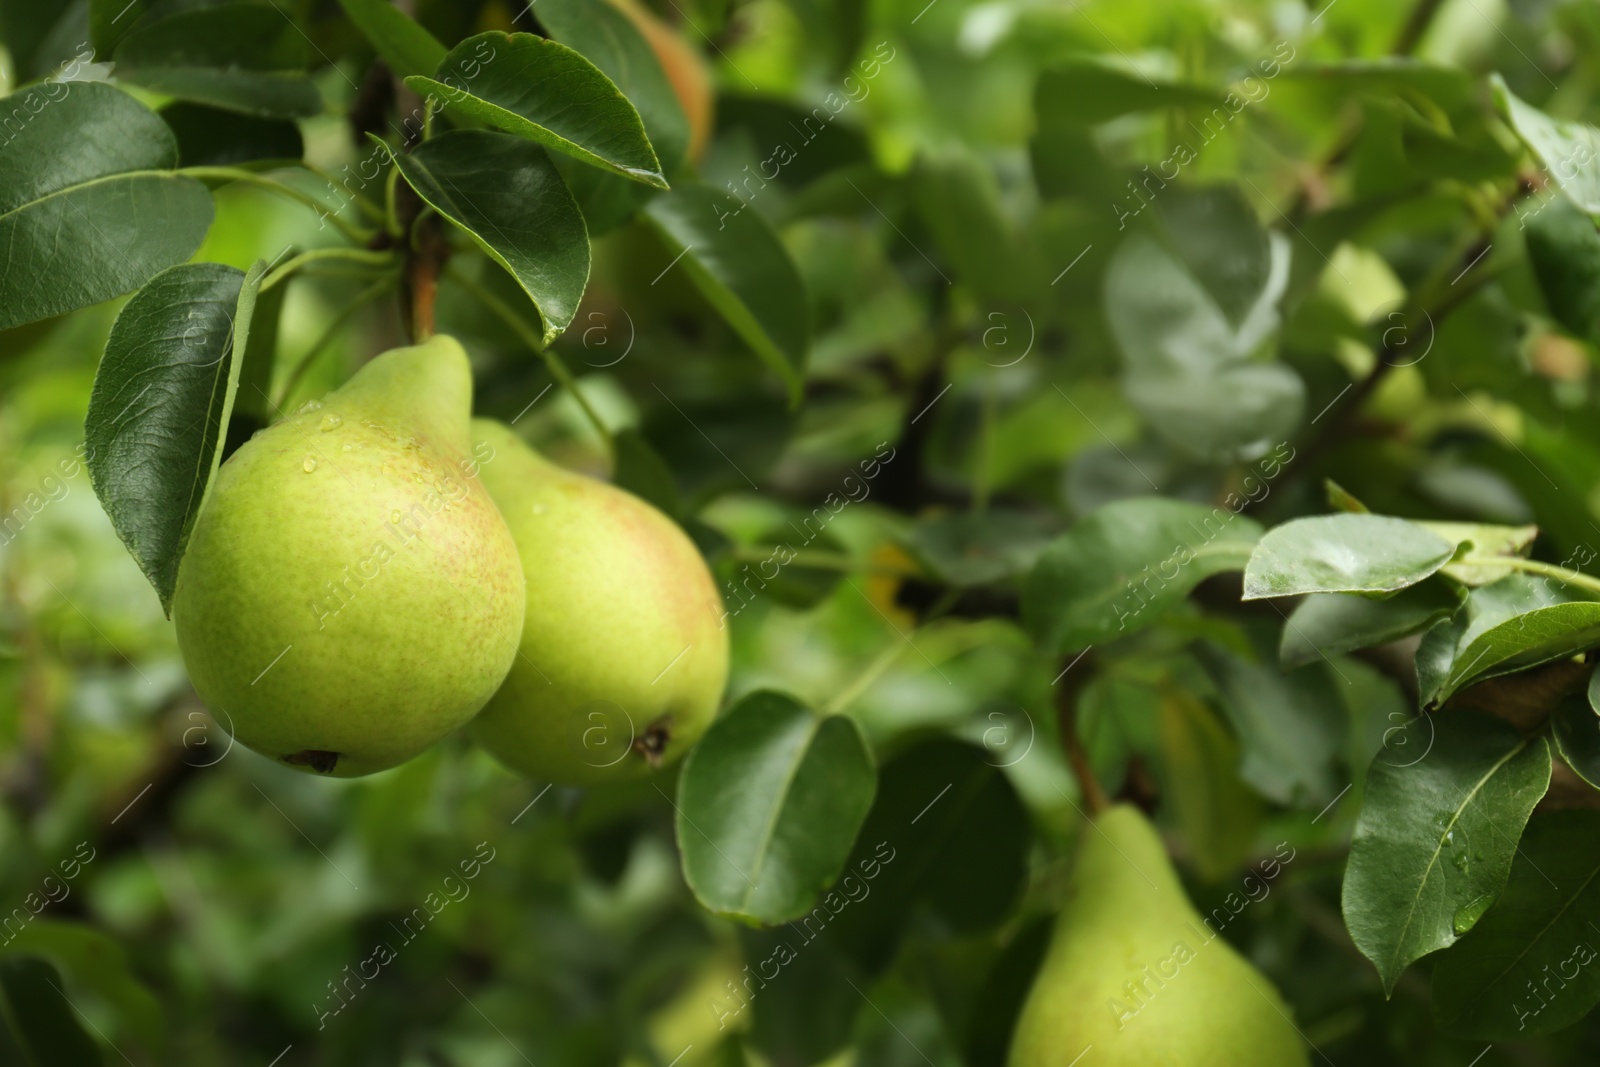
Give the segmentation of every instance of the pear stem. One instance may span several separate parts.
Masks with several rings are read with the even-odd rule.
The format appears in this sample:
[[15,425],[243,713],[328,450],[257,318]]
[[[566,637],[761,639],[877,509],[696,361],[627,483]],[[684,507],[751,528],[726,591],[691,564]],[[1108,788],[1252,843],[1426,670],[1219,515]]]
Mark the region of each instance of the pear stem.
[[524,318],[488,289],[452,265],[446,268],[446,275],[475,297],[514,331],[522,341],[543,359],[549,372],[575,400],[601,439],[609,455],[615,457],[615,450],[610,431],[580,390],[570,371],[560,357],[546,346],[538,333],[528,324]]
[[1079,784],[1084,803],[1091,818],[1106,810],[1111,804],[1095,775],[1091,763],[1078,732],[1077,705],[1091,672],[1093,655],[1086,650],[1075,658],[1069,658],[1058,682],[1057,706],[1059,731],[1065,756],[1070,767]]
[[318,213],[320,219],[325,219],[349,239],[363,245],[374,236],[373,232],[356,226],[341,218],[325,204],[314,196],[284,182],[242,168],[197,166],[178,169],[176,173],[198,179],[212,179],[222,181],[237,181],[267,189],[306,205]]

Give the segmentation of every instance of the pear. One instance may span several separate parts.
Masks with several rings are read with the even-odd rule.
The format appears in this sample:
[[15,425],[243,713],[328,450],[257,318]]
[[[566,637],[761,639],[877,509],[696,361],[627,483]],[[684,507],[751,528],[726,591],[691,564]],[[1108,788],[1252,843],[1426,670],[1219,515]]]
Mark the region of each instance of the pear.
[[588,785],[640,776],[679,757],[697,740],[717,714],[726,681],[729,651],[722,602],[703,557],[677,524],[654,507],[620,488],[559,467],[540,456],[504,425],[479,419],[472,425],[483,459],[480,477],[507,519],[523,561],[529,593],[519,656],[504,683],[469,729],[476,740],[509,769],[531,777],[568,785]]
[[1119,804],[1098,815],[1085,831],[1065,905],[1055,925],[1050,946],[1015,1027],[1009,1067],[1057,1067],[1082,1060],[1083,1067],[1292,1067],[1308,1063],[1304,1044],[1276,990],[1198,914],[1185,895],[1158,835],[1140,811]]
[[223,725],[243,744],[300,769],[347,778],[403,763],[469,720],[495,692],[516,655],[524,608],[524,580],[511,533],[475,473],[470,447],[471,373],[465,353],[455,340],[438,335],[425,343],[380,354],[331,394],[255,435],[221,465],[181,561],[172,607],[178,640],[192,683]]

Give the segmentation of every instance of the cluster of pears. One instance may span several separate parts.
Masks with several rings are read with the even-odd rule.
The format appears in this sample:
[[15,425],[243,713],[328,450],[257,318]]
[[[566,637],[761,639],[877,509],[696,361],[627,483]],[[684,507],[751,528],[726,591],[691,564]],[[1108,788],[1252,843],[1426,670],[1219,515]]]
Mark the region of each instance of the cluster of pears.
[[1156,831],[1137,809],[1118,804],[1095,816],[1084,832],[1066,903],[1056,923],[1049,948],[1015,1028],[1008,1067],[1294,1067],[1308,1064],[1305,1046],[1284,1003],[1269,981],[1206,925],[1187,898]]
[[562,469],[541,458],[502,424],[471,419],[471,373],[465,353],[453,338],[440,336],[375,357],[336,391],[257,434],[222,463],[195,525],[178,576],[172,612],[183,657],[196,690],[238,740],[265,755],[313,772],[351,778],[397,766],[470,721],[475,738],[505,765],[524,774],[565,784],[594,784],[647,773],[690,747],[716,715],[726,678],[728,649],[716,587],[696,547],[670,519],[621,489]]

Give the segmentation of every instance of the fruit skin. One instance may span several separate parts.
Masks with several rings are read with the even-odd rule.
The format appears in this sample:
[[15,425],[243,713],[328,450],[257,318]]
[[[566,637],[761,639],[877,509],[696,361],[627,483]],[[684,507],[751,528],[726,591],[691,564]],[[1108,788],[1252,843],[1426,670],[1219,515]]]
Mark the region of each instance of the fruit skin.
[[193,531],[179,574],[172,608],[179,644],[195,688],[239,742],[302,769],[348,778],[371,773],[406,761],[470,719],[497,689],[516,653],[524,606],[524,579],[510,532],[478,479],[470,453],[471,372],[465,354],[455,340],[438,335],[424,344],[380,354],[329,396],[257,434],[223,463]]
[[721,598],[699,551],[673,520],[629,492],[549,463],[498,422],[476,420],[473,436],[493,450],[480,475],[510,525],[527,574],[528,596],[520,653],[503,685],[470,728],[475,739],[508,768],[534,778],[569,785],[591,785],[643,776],[683,755],[716,716],[726,682],[729,651]]
[[1083,1063],[1097,1067],[1300,1067],[1307,1064],[1305,1046],[1273,985],[1224,941],[1215,925],[1207,927],[1185,895],[1156,831],[1137,809],[1119,804],[1098,815],[1085,831],[1067,901],[1057,921],[1051,943],[1014,1032],[1008,1067],[1061,1067],[1093,1046]]
[[705,62],[700,52],[689,44],[681,34],[636,0],[612,0],[613,4],[627,15],[653,50],[689,121],[690,135],[687,158],[690,163],[699,163],[710,140],[713,125],[714,95]]

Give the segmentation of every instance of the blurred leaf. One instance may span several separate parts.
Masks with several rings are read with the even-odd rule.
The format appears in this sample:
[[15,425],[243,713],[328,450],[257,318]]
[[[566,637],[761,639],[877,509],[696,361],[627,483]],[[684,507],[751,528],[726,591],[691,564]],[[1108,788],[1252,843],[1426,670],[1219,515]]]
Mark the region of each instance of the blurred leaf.
[[754,922],[775,923],[798,918],[812,908],[819,893],[839,876],[874,795],[877,773],[858,724],[846,717],[819,715],[779,692],[763,691],[747,696],[716,721],[686,759],[679,780],[677,833],[685,878],[699,901],[713,912]]
[[[1504,557],[1525,557],[1539,533],[1538,526],[1514,526],[1452,522],[1418,521],[1418,525],[1461,547],[1460,554],[1481,558]],[[1488,564],[1452,562],[1440,568],[1443,574],[1465,585],[1472,586],[1486,585],[1515,573],[1513,567]]]
[[1050,529],[1052,524],[1029,512],[992,509],[979,512],[954,512],[922,519],[910,526],[903,539],[910,552],[942,578],[955,585],[981,585],[1017,578],[1031,570],[1051,540]]
[[944,261],[960,281],[984,298],[1015,302],[1031,276],[1027,259],[1002,212],[997,185],[988,170],[971,154],[950,151],[921,158],[909,185],[922,224],[933,234]]
[[1595,788],[1600,789],[1600,713],[1595,710],[1597,691],[1596,679],[1600,677],[1598,672],[1591,677],[1587,696],[1572,695],[1562,700],[1551,716],[1552,736],[1559,754],[1578,776]]
[[1273,258],[1267,232],[1260,225],[1254,210],[1234,185],[1201,188],[1176,185],[1155,202],[1163,236],[1194,278],[1204,287],[1233,328],[1241,327],[1268,284]]
[[681,513],[681,505],[672,471],[637,429],[627,428],[613,435],[613,446],[616,454],[613,481],[619,486],[641,497],[669,516],[678,519]]
[[1600,643],[1600,604],[1582,590],[1545,578],[1515,575],[1473,590],[1456,616],[1429,629],[1416,654],[1420,699],[1425,707],[1440,704],[1467,683],[1507,674],[1570,656]]
[[1535,1035],[1555,1032],[1583,1018],[1600,999],[1600,967],[1593,967],[1600,938],[1595,932],[1600,916],[1600,811],[1559,811],[1540,815],[1528,823],[1503,892],[1463,941],[1440,958],[1433,972],[1433,1002],[1438,1022],[1452,1033],[1494,1041],[1521,1041]]
[[1439,570],[1456,554],[1457,543],[1407,520],[1371,514],[1338,514],[1295,519],[1267,531],[1260,539],[1245,570],[1243,600],[1250,600],[1310,593],[1392,593],[1416,584]]
[[1105,275],[1104,293],[1107,318],[1123,357],[1123,384],[1128,397],[1153,431],[1178,450],[1212,460],[1250,460],[1290,435],[1299,422],[1304,402],[1304,387],[1298,375],[1286,365],[1252,358],[1279,324],[1276,303],[1288,278],[1288,246],[1279,244],[1273,256],[1274,270],[1240,325],[1235,327],[1196,278],[1153,237],[1134,231],[1119,246]]
[[1493,74],[1491,84],[1497,105],[1513,129],[1533,154],[1544,166],[1546,172],[1577,206],[1592,215],[1600,212],[1600,130],[1583,123],[1556,119],[1527,104],[1512,93],[1498,74]]
[[183,10],[141,24],[122,38],[114,54],[117,77],[157,92],[250,115],[280,118],[309,117],[322,112],[322,96],[304,72],[304,37],[288,14],[272,3],[244,0],[208,7]]
[[160,118],[126,94],[103,84],[54,84],[28,89],[4,101],[7,110],[24,107],[37,113],[21,132],[0,143],[0,245],[7,249],[6,270],[0,273],[0,330],[81,308],[136,289],[162,270],[190,258],[212,221],[211,197],[201,182],[161,172],[178,164],[175,137]]
[[96,380],[84,429],[93,486],[118,533],[157,592],[168,615],[181,559],[208,485],[217,468],[240,376],[240,362],[231,355],[248,334],[263,262],[246,274],[220,264],[183,264],[163,272],[124,306],[113,326]]
[[1239,745],[1202,701],[1177,688],[1164,693],[1161,703],[1161,751],[1167,789],[1163,792],[1170,811],[1175,814],[1194,865],[1204,879],[1216,882],[1242,866],[1250,856],[1263,811],[1260,801],[1238,778]]
[[1422,631],[1453,614],[1460,603],[1446,583],[1426,580],[1384,600],[1347,593],[1313,593],[1300,602],[1285,620],[1279,651],[1279,664],[1288,671],[1320,660],[1392,641]]
[[121,38],[127,34],[140,19],[150,5],[150,0],[88,0],[90,39],[95,52],[100,55],[110,55]]
[[227,166],[269,160],[278,161],[299,160],[303,154],[303,141],[298,125],[292,121],[242,115],[201,104],[179,102],[166,106],[159,113],[177,139],[179,165],[184,167]]
[[[463,40],[444,57],[437,74],[446,81],[419,75],[407,76],[405,84],[422,95],[510,133],[539,143],[577,159],[650,186],[666,189],[667,183],[635,107],[604,74],[579,53],[562,44],[529,34],[489,32]],[[490,58],[478,62],[487,48]]]
[[777,236],[757,212],[744,210],[744,202],[704,185],[682,182],[648,204],[644,216],[678,258],[668,269],[681,268],[741,338],[784,380],[793,403],[799,400],[809,342],[809,310],[803,281]]
[[1208,107],[1222,103],[1223,95],[1214,89],[1168,81],[1158,82],[1121,64],[1095,56],[1085,56],[1046,70],[1040,75],[1035,91],[1034,106],[1036,114],[1066,117],[1084,125],[1099,124],[1126,114],[1159,109],[1191,106]]
[[1344,918],[1354,943],[1376,965],[1386,994],[1390,994],[1404,969],[1419,957],[1449,946],[1470,929],[1503,890],[1524,824],[1549,785],[1551,766],[1549,750],[1544,738],[1525,738],[1501,720],[1464,711],[1442,716],[1421,716],[1404,727],[1408,743],[1381,750],[1369,770],[1362,809],[1356,825],[1342,893]]
[[8,954],[0,956],[0,1005],[13,1034],[29,1055],[36,1067],[99,1067],[104,1061],[100,1048],[81,1026],[76,1012],[64,995],[60,976],[48,962],[31,956]]
[[543,148],[511,135],[492,131],[460,130],[440,134],[393,158],[407,181],[430,206],[468,233],[485,252],[509,271],[537,308],[543,321],[543,339],[548,345],[572,322],[589,278],[590,248],[582,217]]
[[1194,652],[1222,696],[1221,705],[1241,748],[1240,777],[1262,795],[1274,803],[1319,806],[1332,798],[1338,789],[1332,766],[1344,750],[1348,718],[1324,670],[1314,669],[1285,675],[1274,665],[1259,663],[1206,642],[1197,645]]
[[1594,220],[1564,197],[1530,212],[1526,219],[1526,244],[1528,259],[1551,316],[1572,334],[1593,344],[1600,344],[1600,235]]
[[0,957],[13,953],[45,958],[62,971],[75,987],[93,991],[114,1009],[118,1022],[153,1055],[163,1049],[165,1025],[161,1004],[132,971],[126,954],[120,944],[108,935],[83,923],[42,919],[35,919],[0,950]]
[[1022,618],[1045,651],[1055,654],[1071,652],[1144,629],[1181,601],[1203,580],[1216,574],[1243,569],[1262,530],[1255,521],[1223,509],[1158,497],[1144,497],[1113,502],[1084,517],[1044,551],[1023,585]]
[[1049,946],[1053,918],[1040,918],[1019,929],[994,962],[980,987],[972,1009],[964,1043],[967,1063],[972,1067],[1005,1067],[1013,1031],[1034,978]]
[[389,0],[338,0],[346,15],[353,22],[395,75],[404,78],[414,75],[432,75],[439,67],[446,54],[446,48],[430,33]]

